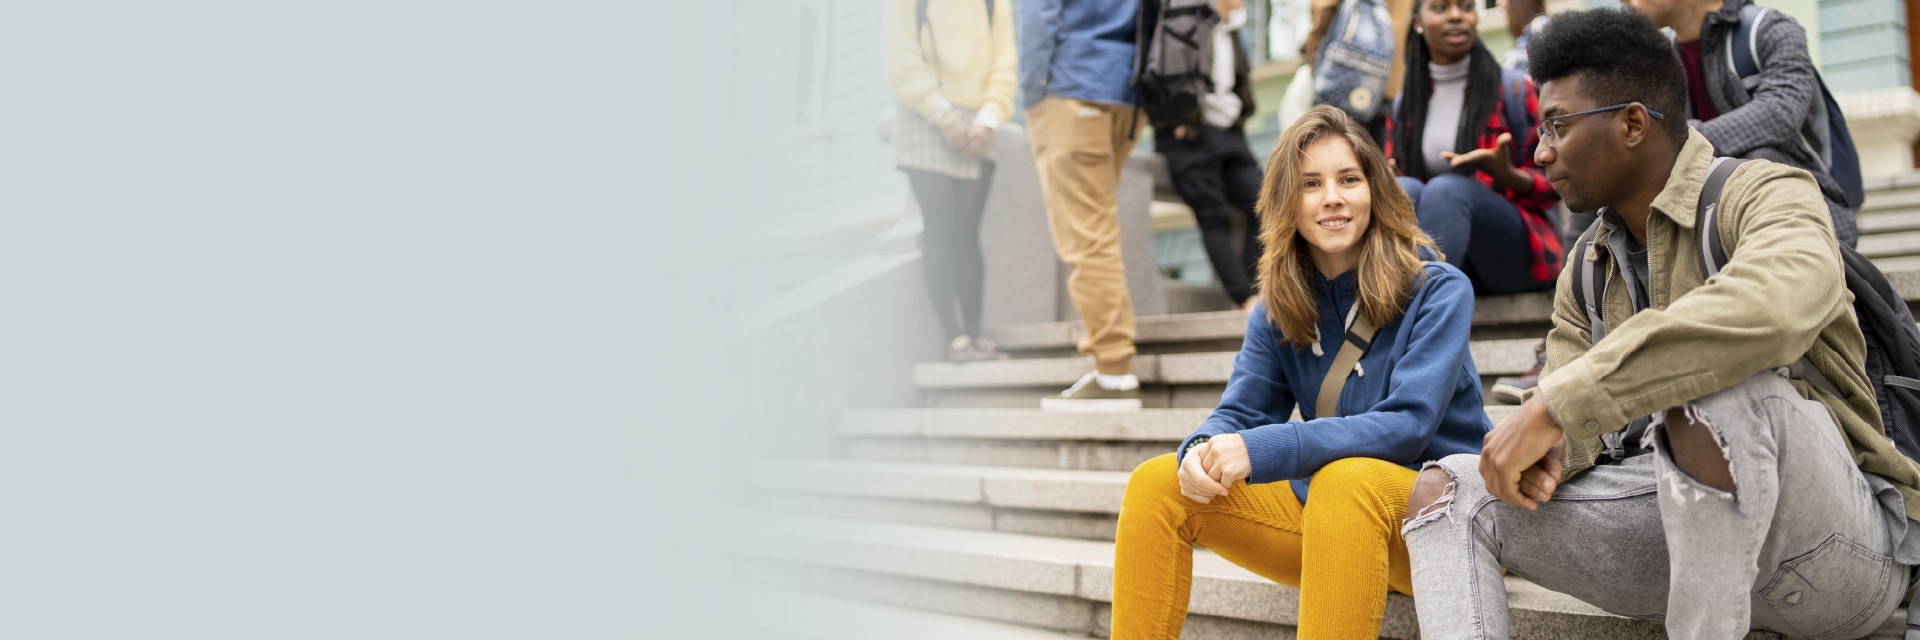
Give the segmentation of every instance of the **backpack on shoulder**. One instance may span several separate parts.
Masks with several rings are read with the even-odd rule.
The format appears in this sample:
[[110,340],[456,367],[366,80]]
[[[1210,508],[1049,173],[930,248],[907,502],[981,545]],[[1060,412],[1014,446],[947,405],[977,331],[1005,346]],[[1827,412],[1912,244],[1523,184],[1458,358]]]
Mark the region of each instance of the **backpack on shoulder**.
[[[1854,296],[1853,306],[1866,344],[1865,369],[1880,410],[1886,437],[1907,457],[1920,462],[1920,330],[1904,299],[1872,262],[1850,246],[1839,245],[1846,287]],[[1696,235],[1701,245],[1699,267],[1704,277],[1717,275],[1728,259],[1718,227],[1717,211],[1726,180],[1745,159],[1716,158],[1697,205]],[[1577,302],[1587,314],[1595,344],[1605,337],[1606,327],[1602,306],[1603,262],[1586,260],[1601,222],[1597,220],[1580,237],[1568,259],[1573,272],[1571,285]],[[1804,356],[1788,367],[1794,374],[1838,396],[1838,388]]]
[[1390,14],[1381,0],[1344,0],[1340,5],[1319,48],[1319,59],[1313,70],[1316,102],[1338,107],[1363,124],[1372,122],[1381,109],[1395,52],[1395,41]]
[[[1859,157],[1844,115],[1817,69],[1814,75],[1819,87],[1820,97],[1809,105],[1816,115],[1816,120],[1825,122],[1824,131],[1816,131],[1815,138],[1801,140],[1823,164],[1828,174],[1839,184],[1845,195],[1847,208],[1858,209],[1864,201],[1864,186]],[[1760,83],[1759,69],[1755,54],[1760,23],[1774,10],[1753,4],[1742,6],[1739,26],[1727,42],[1728,56],[1732,70],[1750,96]]]
[[1220,19],[1213,0],[1142,0],[1137,4],[1135,52],[1132,85],[1137,103],[1155,126],[1180,120],[1199,110],[1202,96],[1211,91],[1214,31]]

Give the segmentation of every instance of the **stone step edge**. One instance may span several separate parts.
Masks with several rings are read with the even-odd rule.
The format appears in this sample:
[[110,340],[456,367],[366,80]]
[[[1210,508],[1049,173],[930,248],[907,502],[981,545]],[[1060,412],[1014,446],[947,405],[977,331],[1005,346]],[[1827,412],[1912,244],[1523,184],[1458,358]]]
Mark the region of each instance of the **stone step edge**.
[[[1067,386],[1093,370],[1091,357],[1080,356],[1061,358],[1032,358],[966,363],[930,362],[914,364],[911,381],[921,389],[948,389]],[[1133,363],[1134,373],[1143,384],[1202,384],[1227,382],[1236,352],[1213,352],[1179,353],[1135,356]],[[1468,345],[1477,370],[1482,377],[1522,374],[1536,364],[1534,349],[1540,338],[1518,339],[1473,341]]]
[[[1143,316],[1136,319],[1136,343],[1153,344],[1216,340],[1238,340],[1244,337],[1246,315],[1239,311],[1215,311],[1198,313]],[[1482,296],[1476,298],[1474,326],[1490,326],[1548,322],[1552,311],[1551,294],[1546,292]],[[1064,321],[1007,325],[988,328],[987,333],[1003,350],[1066,349],[1074,347],[1083,330],[1079,321]],[[1882,267],[1895,289],[1909,302],[1920,302],[1920,267],[1907,258],[1888,258],[1893,263]]]
[[[1015,408],[969,409],[914,409],[846,409],[841,412],[838,431],[842,436],[983,440],[1107,441],[1116,442],[1143,441],[1177,442],[1183,440],[1211,414],[1214,409],[1143,409],[1138,411],[1074,413]],[[1519,409],[1516,405],[1486,405],[1488,418],[1496,424]]]
[[[1018,591],[1075,597],[1101,603],[1111,603],[1113,543],[894,523],[856,521],[800,516],[771,516],[734,512],[731,518],[721,515],[697,519],[710,529],[691,537],[700,545],[749,556]],[[1189,613],[1296,626],[1299,590],[1270,581],[1203,549],[1194,549],[1192,595]],[[1507,578],[1511,609],[1558,616],[1577,616],[1594,624],[1647,624],[1610,614],[1567,596],[1554,593],[1511,576]]]
[[979,638],[1014,640],[1085,640],[1085,636],[1054,631],[980,618],[935,612],[749,585],[730,585],[724,593],[728,599],[742,605],[739,609],[749,616],[746,626],[790,633],[807,638],[847,640],[910,638],[933,640],[968,640]]
[[1033,468],[830,459],[769,462],[755,465],[749,472],[749,483],[761,490],[853,497],[898,499],[996,507],[1086,513],[1118,514],[1129,472],[1049,469]]

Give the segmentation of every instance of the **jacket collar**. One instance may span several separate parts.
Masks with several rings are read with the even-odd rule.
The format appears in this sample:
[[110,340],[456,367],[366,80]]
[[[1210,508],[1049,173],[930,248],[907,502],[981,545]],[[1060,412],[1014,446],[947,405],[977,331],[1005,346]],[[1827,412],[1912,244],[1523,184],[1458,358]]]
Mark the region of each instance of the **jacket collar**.
[[1349,297],[1357,285],[1358,268],[1330,279],[1318,275],[1316,270],[1316,288],[1321,299],[1330,301],[1337,300],[1336,296]]
[[[1699,132],[1689,127],[1687,140],[1683,145],[1665,185],[1651,204],[1652,214],[1664,217],[1681,227],[1691,229],[1695,227],[1698,201],[1714,157],[1713,148]],[[1617,224],[1617,214],[1602,216],[1604,231],[1613,231]]]

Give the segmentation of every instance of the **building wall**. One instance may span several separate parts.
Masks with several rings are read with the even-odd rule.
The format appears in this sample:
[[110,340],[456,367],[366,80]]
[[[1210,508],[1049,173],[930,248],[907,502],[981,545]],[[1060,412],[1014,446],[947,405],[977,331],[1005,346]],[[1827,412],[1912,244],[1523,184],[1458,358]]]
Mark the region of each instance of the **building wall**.
[[1822,37],[1820,49],[1824,59],[1822,71],[1829,88],[1836,93],[1911,86],[1905,7],[1899,0],[1823,0],[1818,7],[1818,28]]

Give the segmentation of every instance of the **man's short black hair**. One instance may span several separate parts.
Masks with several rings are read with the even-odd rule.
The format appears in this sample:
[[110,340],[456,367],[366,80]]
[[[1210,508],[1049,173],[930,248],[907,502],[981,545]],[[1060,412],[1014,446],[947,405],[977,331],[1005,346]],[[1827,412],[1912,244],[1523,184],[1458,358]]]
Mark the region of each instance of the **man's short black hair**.
[[1637,101],[1665,116],[1660,122],[1677,147],[1686,141],[1686,76],[1676,52],[1666,36],[1644,15],[1628,9],[1596,9],[1555,14],[1541,33],[1532,37],[1527,48],[1530,75],[1538,85],[1577,74],[1582,75],[1582,95],[1602,107]]

